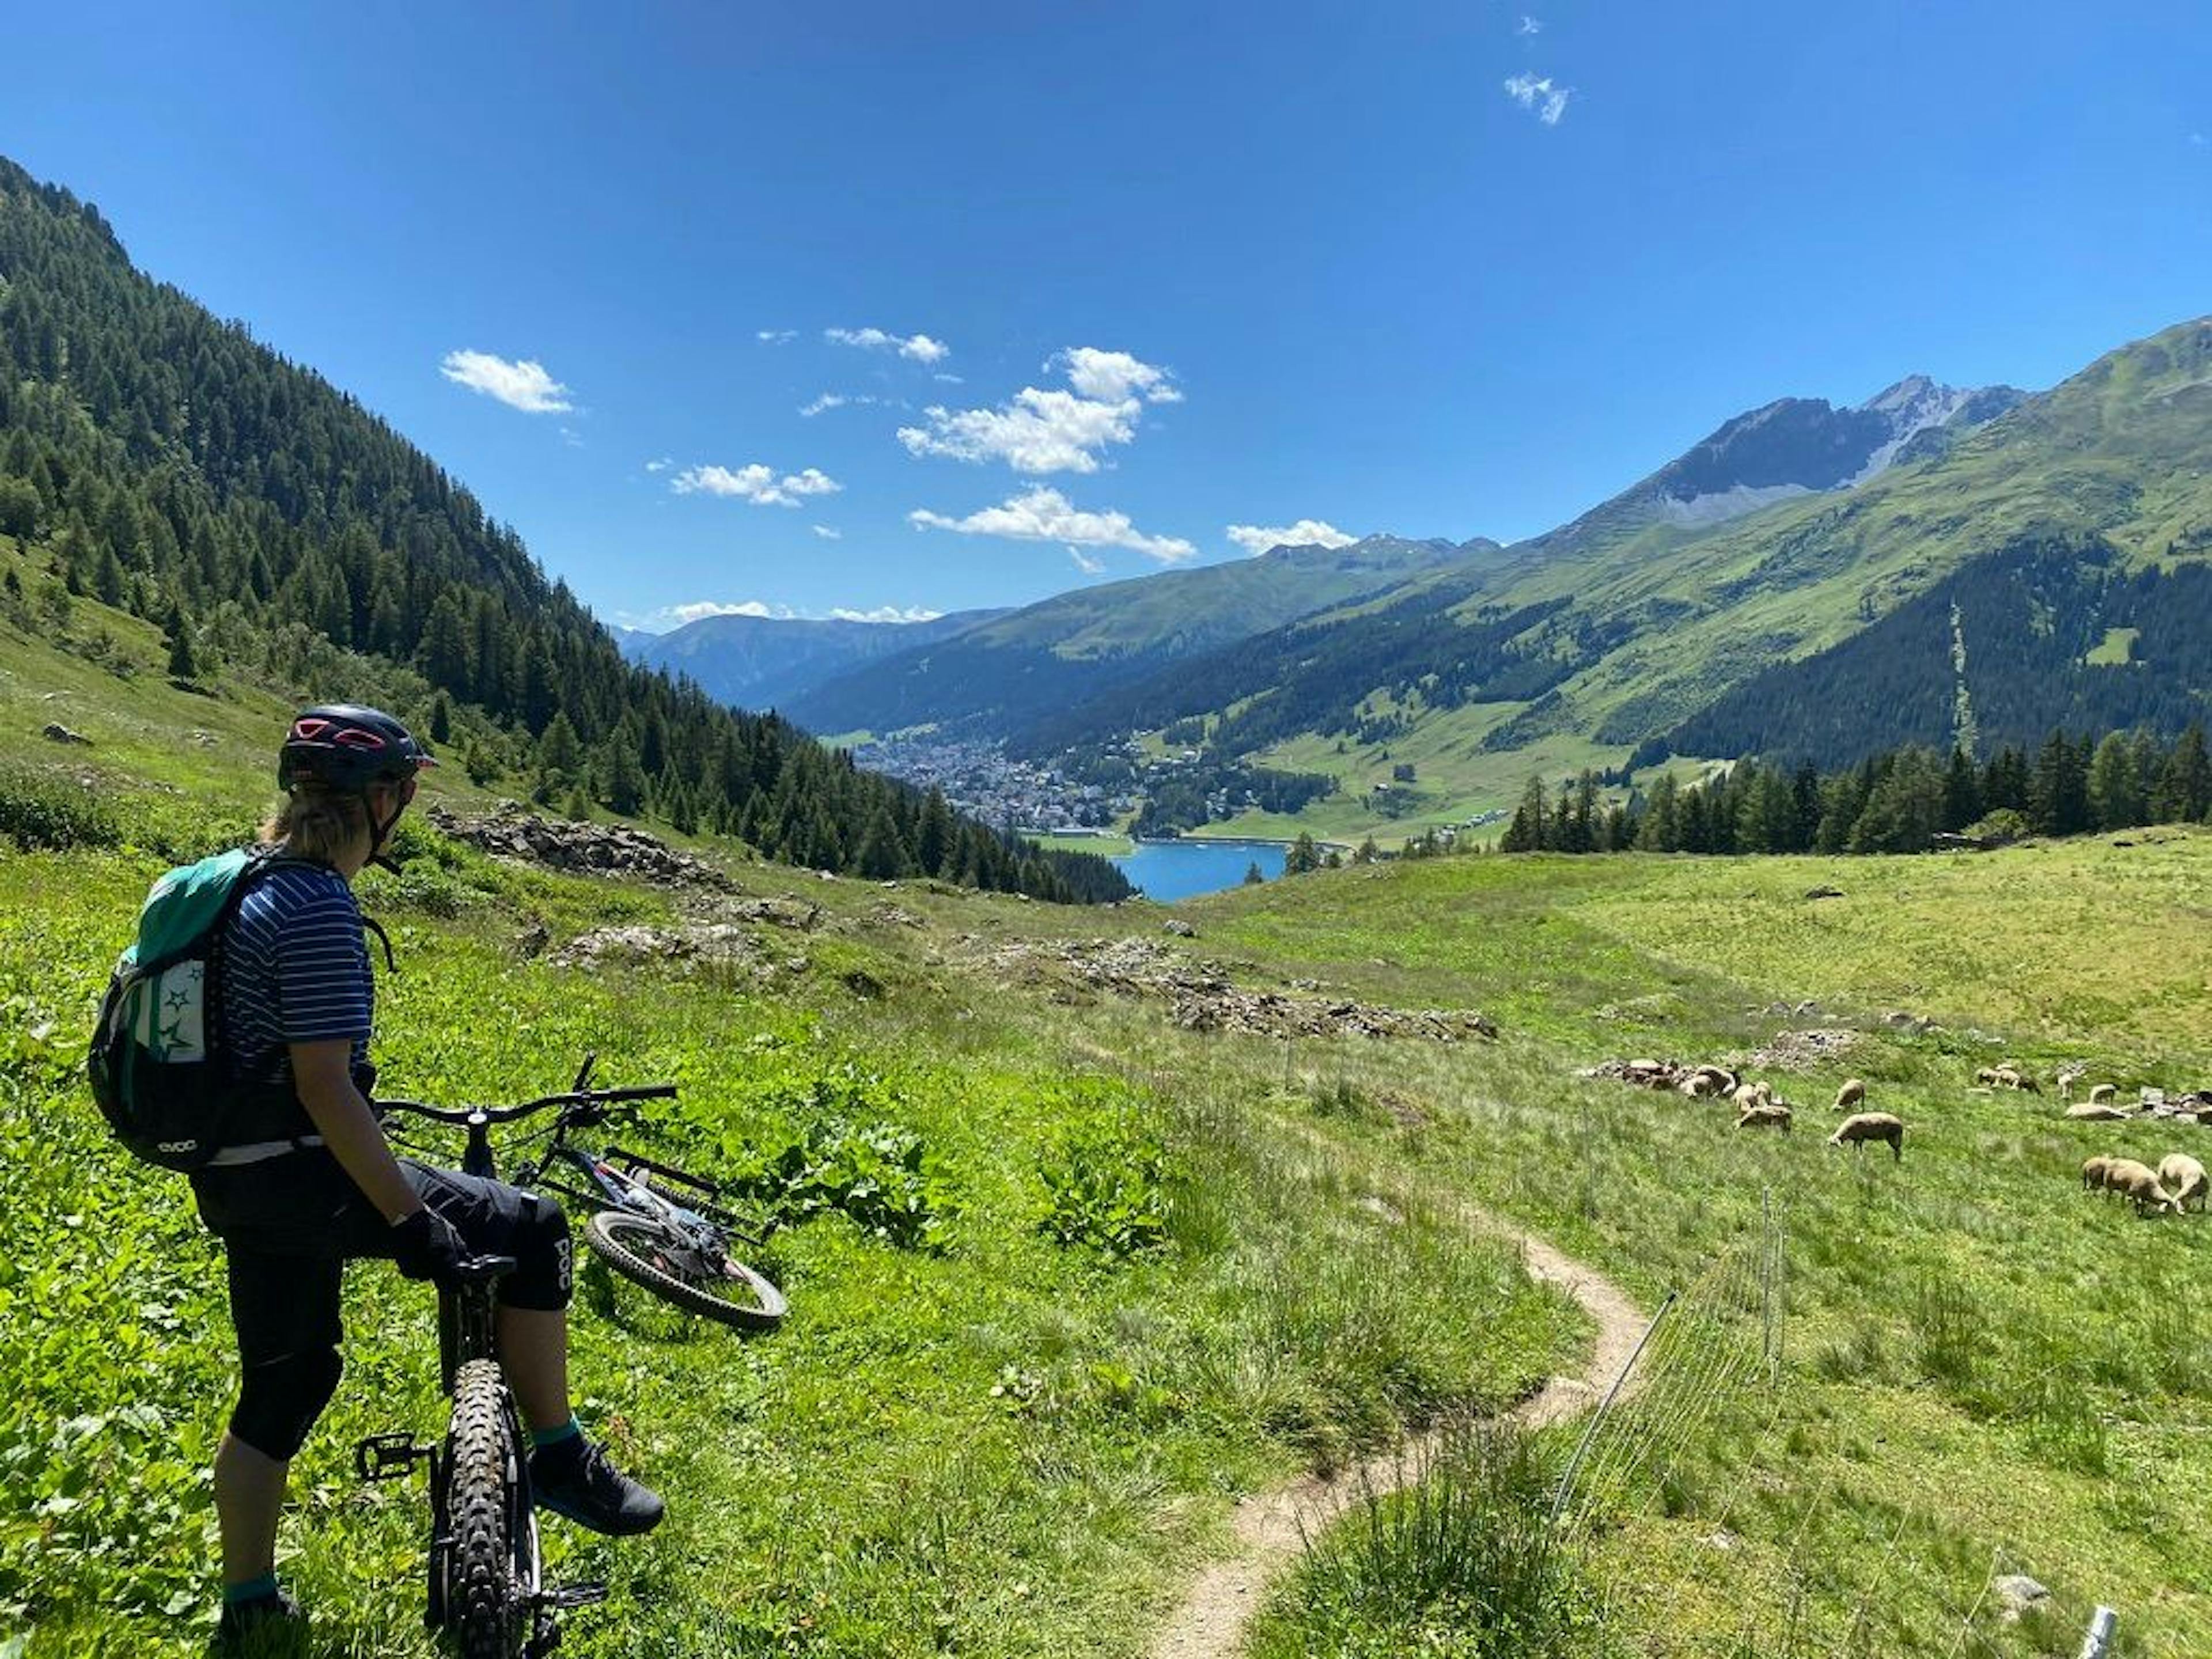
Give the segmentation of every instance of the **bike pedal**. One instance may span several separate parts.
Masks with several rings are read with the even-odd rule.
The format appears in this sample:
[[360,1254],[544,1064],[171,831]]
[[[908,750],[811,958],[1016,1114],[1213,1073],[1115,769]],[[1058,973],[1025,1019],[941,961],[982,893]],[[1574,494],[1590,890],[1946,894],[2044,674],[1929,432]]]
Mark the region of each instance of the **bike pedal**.
[[611,1591],[605,1583],[586,1581],[546,1590],[541,1594],[541,1604],[550,1609],[566,1609],[596,1604],[607,1599]]
[[433,1455],[433,1448],[419,1444],[405,1433],[389,1433],[366,1437],[356,1444],[356,1466],[360,1477],[366,1481],[381,1481],[406,1478],[418,1462],[427,1462]]

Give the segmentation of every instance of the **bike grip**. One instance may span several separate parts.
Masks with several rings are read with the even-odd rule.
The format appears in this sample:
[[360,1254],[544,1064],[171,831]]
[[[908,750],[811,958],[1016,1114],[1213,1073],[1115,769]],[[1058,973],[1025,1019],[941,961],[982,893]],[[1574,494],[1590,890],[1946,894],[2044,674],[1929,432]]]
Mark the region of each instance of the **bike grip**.
[[660,1084],[593,1091],[600,1097],[611,1102],[639,1101],[654,1099],[672,1099],[678,1096],[678,1085],[672,1084]]

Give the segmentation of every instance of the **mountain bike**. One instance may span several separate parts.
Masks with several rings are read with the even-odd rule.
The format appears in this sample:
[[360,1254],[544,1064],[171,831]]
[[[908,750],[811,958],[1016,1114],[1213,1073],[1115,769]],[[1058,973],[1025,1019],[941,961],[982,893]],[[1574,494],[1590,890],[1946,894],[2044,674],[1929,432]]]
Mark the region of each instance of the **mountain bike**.
[[482,1256],[462,1263],[455,1285],[440,1288],[441,1368],[451,1403],[448,1431],[442,1443],[422,1446],[406,1433],[368,1436],[356,1446],[356,1470],[367,1482],[404,1478],[420,1462],[428,1468],[432,1514],[426,1625],[450,1635],[462,1659],[543,1659],[559,1642],[556,1611],[605,1600],[606,1586],[594,1582],[549,1589],[541,1582],[539,1542],[529,1474],[529,1441],[495,1354],[495,1285],[515,1265],[512,1256]]
[[765,1229],[726,1206],[720,1183],[615,1146],[593,1152],[571,1140],[572,1134],[601,1126],[622,1106],[677,1096],[674,1084],[597,1090],[588,1086],[597,1056],[587,1054],[569,1091],[511,1106],[446,1109],[414,1102],[379,1099],[378,1104],[468,1131],[461,1170],[490,1178],[495,1174],[489,1129],[553,1111],[554,1123],[535,1137],[546,1144],[516,1167],[512,1184],[550,1191],[591,1212],[582,1230],[585,1244],[612,1270],[680,1309],[737,1329],[773,1330],[787,1316],[787,1298],[772,1282],[732,1252],[732,1242],[757,1248],[765,1240]]

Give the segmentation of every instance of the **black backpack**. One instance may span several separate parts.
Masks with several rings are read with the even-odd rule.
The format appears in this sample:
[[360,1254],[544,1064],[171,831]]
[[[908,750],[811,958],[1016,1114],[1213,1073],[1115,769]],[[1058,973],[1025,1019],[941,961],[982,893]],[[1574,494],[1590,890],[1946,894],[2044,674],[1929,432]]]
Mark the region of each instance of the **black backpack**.
[[242,1085],[235,1076],[222,1015],[222,942],[226,927],[255,880],[279,866],[320,867],[261,848],[243,848],[171,870],[155,881],[142,909],[137,938],[117,962],[92,1036],[86,1066],[94,1100],[118,1141],[139,1160],[173,1171],[189,1172],[206,1167],[251,1114],[258,1117],[269,1091]]

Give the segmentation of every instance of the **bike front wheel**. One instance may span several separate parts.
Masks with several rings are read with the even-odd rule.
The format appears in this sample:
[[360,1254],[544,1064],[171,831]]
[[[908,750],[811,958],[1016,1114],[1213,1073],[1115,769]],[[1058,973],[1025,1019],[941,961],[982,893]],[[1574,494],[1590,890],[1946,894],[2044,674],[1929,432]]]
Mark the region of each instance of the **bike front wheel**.
[[593,1214],[584,1231],[586,1245],[615,1271],[679,1308],[735,1328],[772,1329],[781,1322],[788,1306],[781,1291],[758,1272],[732,1257],[720,1243],[705,1246],[668,1221],[626,1211],[607,1210]]
[[532,1634],[537,1573],[535,1524],[530,1509],[521,1436],[507,1386],[495,1360],[468,1361],[456,1373],[446,1460],[446,1536],[442,1550],[443,1608],[461,1659],[514,1659],[525,1652]]

